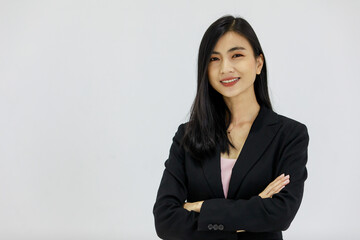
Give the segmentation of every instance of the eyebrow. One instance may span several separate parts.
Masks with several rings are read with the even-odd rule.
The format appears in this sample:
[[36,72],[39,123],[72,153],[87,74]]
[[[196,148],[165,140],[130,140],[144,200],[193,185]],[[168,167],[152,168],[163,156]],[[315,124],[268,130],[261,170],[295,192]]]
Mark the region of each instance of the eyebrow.
[[[230,49],[226,52],[230,52],[238,50],[247,50],[243,47],[234,47]],[[221,54],[219,52],[213,51],[212,50],[212,54]]]

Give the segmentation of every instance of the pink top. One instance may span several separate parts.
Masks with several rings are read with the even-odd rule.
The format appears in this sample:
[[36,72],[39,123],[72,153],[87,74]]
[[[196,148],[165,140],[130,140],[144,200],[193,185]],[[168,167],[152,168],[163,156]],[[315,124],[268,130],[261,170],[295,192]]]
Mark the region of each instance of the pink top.
[[237,159],[229,159],[221,157],[221,176],[223,188],[225,198],[227,198],[228,189],[233,167],[234,166]]

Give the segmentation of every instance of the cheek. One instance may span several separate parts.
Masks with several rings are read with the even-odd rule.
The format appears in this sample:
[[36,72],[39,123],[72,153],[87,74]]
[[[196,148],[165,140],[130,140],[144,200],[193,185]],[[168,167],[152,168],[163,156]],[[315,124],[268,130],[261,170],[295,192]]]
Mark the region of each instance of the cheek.
[[208,75],[209,81],[211,84],[216,81],[217,75],[216,71],[212,68],[210,69],[209,67],[208,71]]
[[253,62],[249,61],[247,62],[243,62],[241,68],[242,69],[246,69],[246,74],[254,75],[255,74],[256,76],[256,64]]

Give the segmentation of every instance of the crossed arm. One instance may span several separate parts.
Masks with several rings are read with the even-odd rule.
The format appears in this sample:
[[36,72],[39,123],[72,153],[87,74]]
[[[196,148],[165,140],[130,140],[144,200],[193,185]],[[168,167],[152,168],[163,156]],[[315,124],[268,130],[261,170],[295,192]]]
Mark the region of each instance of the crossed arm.
[[[305,125],[298,125],[295,127],[289,128],[285,146],[277,163],[277,171],[291,175],[291,179],[292,184],[289,184],[289,176],[280,175],[263,190],[260,194],[254,196],[249,199],[209,199],[204,201],[194,202],[186,202],[188,192],[186,182],[186,177],[184,169],[184,164],[185,154],[183,150],[179,145],[181,137],[180,126],[177,133],[173,139],[169,157],[165,164],[165,168],[158,192],[156,201],[153,210],[155,221],[156,230],[159,237],[165,239],[217,239],[227,237],[231,238],[236,231],[245,231],[240,229],[244,229],[248,232],[268,232],[283,231],[288,228],[300,205],[303,192],[304,182],[307,177],[306,165],[307,159],[307,147],[309,139]],[[221,223],[227,228],[223,231],[209,231],[208,226],[209,223]]]
[[[279,176],[265,188],[262,192],[258,194],[262,199],[267,198],[272,198],[273,195],[279,193],[290,181],[290,176],[288,175],[286,176],[283,174]],[[200,213],[201,209],[201,207],[204,201],[198,201],[196,202],[186,202],[183,206],[183,208],[189,211],[193,211],[199,213]],[[246,230],[239,230],[236,232],[243,232]]]

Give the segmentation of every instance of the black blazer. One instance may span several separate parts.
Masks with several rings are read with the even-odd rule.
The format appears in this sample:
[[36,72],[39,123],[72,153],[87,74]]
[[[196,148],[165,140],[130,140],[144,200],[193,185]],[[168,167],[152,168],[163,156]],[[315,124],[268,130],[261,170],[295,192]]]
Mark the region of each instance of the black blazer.
[[[186,123],[180,125],[173,139],[168,158],[165,162],[165,169],[161,180],[153,210],[156,232],[160,238],[170,240],[176,239],[191,240],[250,239],[268,240],[282,239],[282,232],[289,227],[299,208],[303,195],[304,183],[307,178],[307,152],[309,137],[306,125],[294,120],[278,114],[262,105],[260,110],[252,125],[248,136],[233,169],[228,192],[228,198],[225,200],[222,186],[220,164],[220,149],[216,148],[216,154],[200,162],[194,160],[180,145]],[[266,186],[282,173],[290,174],[290,183],[277,194],[270,198],[262,199],[258,194],[264,190]],[[191,202],[204,200],[200,213],[186,211],[183,207],[185,201]],[[235,232],[238,230],[245,230],[246,232]]]

